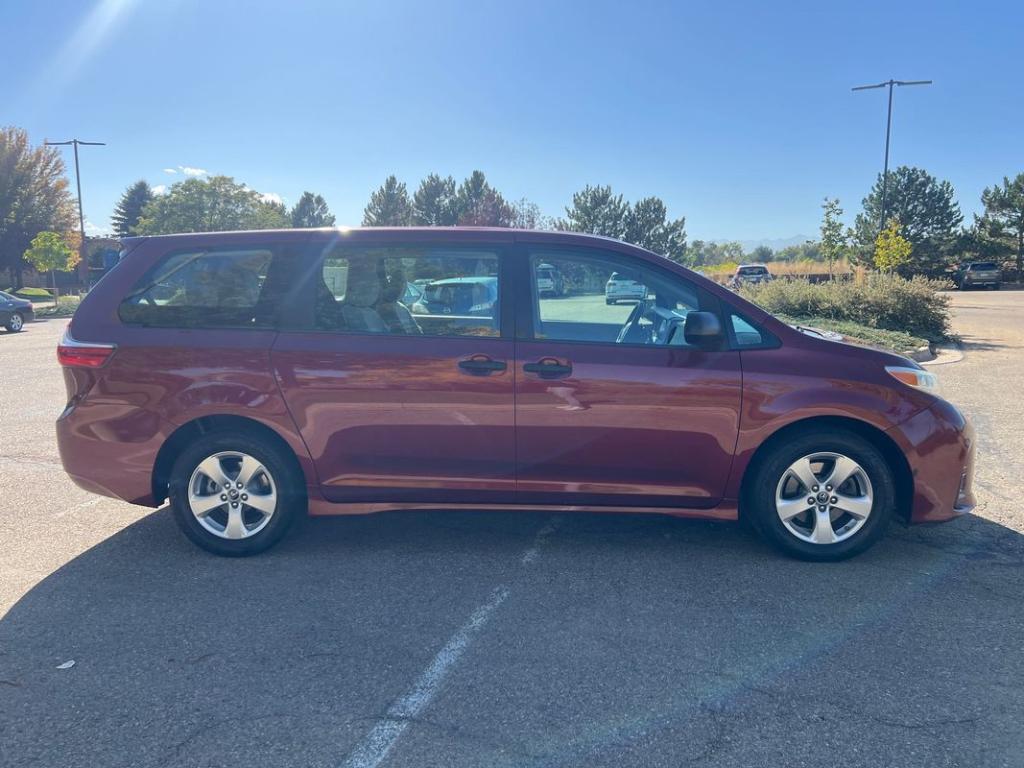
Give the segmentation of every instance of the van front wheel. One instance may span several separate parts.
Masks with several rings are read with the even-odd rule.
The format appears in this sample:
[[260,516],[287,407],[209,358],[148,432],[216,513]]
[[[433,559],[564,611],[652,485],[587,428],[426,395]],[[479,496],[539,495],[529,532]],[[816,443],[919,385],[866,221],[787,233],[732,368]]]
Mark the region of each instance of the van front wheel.
[[746,495],[747,512],[753,525],[768,541],[787,554],[804,560],[833,561],[851,557],[869,548],[883,535],[894,512],[896,493],[892,471],[881,452],[868,441],[853,432],[807,432],[773,446],[756,467]]
[[225,556],[247,556],[265,551],[282,538],[302,511],[305,501],[301,483],[291,463],[278,446],[258,435],[222,432],[204,435],[183,452],[174,464],[169,485],[170,503],[178,526],[192,542],[212,553]]

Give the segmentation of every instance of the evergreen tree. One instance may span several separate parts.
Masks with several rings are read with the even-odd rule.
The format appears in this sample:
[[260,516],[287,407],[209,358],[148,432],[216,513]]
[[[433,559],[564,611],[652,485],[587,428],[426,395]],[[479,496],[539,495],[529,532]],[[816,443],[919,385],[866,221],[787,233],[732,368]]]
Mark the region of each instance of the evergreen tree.
[[[912,244],[911,255],[900,271],[906,274],[941,274],[954,258],[963,218],[955,199],[952,185],[947,181],[940,181],[922,169],[902,166],[889,173],[887,192],[886,217],[900,221],[902,236]],[[869,195],[863,200],[863,211],[856,218],[854,230],[859,249],[851,255],[863,263],[871,264],[873,260],[874,246],[880,227],[882,188],[882,175],[880,174]]]
[[145,207],[153,198],[154,194],[149,184],[143,180],[139,180],[127,188],[121,197],[110,220],[116,234],[121,237],[126,237],[133,234]]
[[1015,258],[1018,279],[1024,275],[1024,172],[1011,179],[1004,177],[1002,184],[984,190],[981,197],[984,207],[984,212],[981,217],[976,217],[974,231],[974,239],[979,251],[988,257],[998,261],[1003,261],[1011,257]]
[[305,190],[299,200],[291,210],[289,214],[292,227],[302,228],[332,227],[335,223],[335,217],[330,212],[326,202],[322,196]]
[[658,197],[646,197],[627,207],[624,218],[624,240],[680,263],[685,263],[686,240],[685,225],[685,217],[669,221],[666,204]]
[[458,222],[458,212],[455,179],[450,176],[443,178],[435,173],[430,173],[420,184],[413,197],[412,206],[412,223],[419,226],[455,226]]
[[513,209],[504,199],[487,181],[482,171],[475,170],[460,186],[456,195],[456,206],[458,213],[458,224],[465,226],[511,227],[515,216]]
[[572,205],[566,208],[566,219],[558,221],[561,229],[622,239],[626,230],[626,217],[629,207],[621,195],[613,195],[610,186],[595,186],[587,185],[584,189],[574,194]]
[[363,226],[373,227],[396,226],[409,226],[412,222],[412,208],[405,183],[398,181],[394,175],[389,175],[383,185],[372,193],[370,200],[364,211]]

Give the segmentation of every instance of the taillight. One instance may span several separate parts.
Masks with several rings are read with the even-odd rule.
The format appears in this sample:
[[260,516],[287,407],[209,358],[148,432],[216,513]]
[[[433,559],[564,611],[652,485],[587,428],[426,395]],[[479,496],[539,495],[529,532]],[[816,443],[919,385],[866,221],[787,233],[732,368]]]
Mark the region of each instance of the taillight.
[[76,341],[71,335],[66,329],[57,347],[57,355],[59,363],[66,367],[75,367],[98,368],[104,365],[114,352],[117,345],[112,344]]

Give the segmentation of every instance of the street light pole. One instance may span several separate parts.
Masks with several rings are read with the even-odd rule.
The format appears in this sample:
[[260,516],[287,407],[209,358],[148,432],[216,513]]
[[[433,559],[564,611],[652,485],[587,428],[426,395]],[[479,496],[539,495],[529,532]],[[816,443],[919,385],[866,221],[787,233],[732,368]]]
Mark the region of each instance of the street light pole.
[[84,219],[81,189],[79,165],[79,156],[78,149],[79,145],[96,146],[105,146],[104,142],[96,142],[82,141],[77,139],[59,142],[44,141],[44,146],[59,146],[72,145],[74,150],[75,168],[78,208],[80,224],[80,243],[79,250],[80,262],[86,262]]
[[888,87],[888,105],[883,178],[881,213],[879,229],[884,229],[886,221],[887,205],[887,186],[891,125],[893,97],[893,86],[928,85],[932,84],[932,80],[910,81],[900,81],[892,79],[879,84],[860,86],[851,89],[857,91]]

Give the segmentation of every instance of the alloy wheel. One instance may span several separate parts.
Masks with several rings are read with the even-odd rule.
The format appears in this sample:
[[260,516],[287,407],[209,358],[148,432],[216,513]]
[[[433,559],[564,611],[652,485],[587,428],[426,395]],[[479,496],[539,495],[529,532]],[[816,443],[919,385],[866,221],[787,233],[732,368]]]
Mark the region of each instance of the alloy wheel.
[[234,451],[223,451],[212,455],[200,462],[191,476],[188,487],[188,503],[193,516],[206,531],[220,538],[236,540],[248,538],[255,535],[265,528],[276,510],[278,497],[277,487],[271,474],[260,461],[245,453]]
[[874,498],[871,482],[865,470],[850,457],[835,452],[817,452],[802,457],[793,462],[783,474],[777,485],[775,497],[776,512],[786,529],[795,537],[806,542],[823,545],[833,544],[849,539],[865,525],[872,511]]

